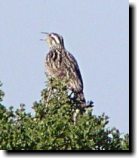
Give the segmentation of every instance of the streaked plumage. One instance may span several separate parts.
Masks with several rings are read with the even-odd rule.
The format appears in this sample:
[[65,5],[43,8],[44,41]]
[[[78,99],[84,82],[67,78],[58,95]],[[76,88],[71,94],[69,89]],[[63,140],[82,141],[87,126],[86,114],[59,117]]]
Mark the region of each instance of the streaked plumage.
[[53,33],[48,34],[47,32],[47,36],[45,40],[46,40],[50,50],[49,51],[46,57],[46,61],[45,64],[46,68],[46,72],[49,77],[56,78],[60,78],[61,80],[64,78],[66,78],[68,80],[68,84],[67,85],[70,90],[75,92],[77,97],[81,102],[81,106],[84,107],[85,105],[85,100],[83,92],[83,84],[82,77],[80,72],[79,67],[76,60],[73,55],[68,52],[65,48],[64,46],[64,42],[63,37],[58,34],[54,33]]

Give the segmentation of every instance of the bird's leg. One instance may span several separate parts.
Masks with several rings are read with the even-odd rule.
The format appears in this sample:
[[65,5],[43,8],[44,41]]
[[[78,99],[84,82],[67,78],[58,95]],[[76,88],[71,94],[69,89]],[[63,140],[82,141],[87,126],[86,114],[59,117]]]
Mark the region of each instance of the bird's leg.
[[76,109],[73,114],[72,117],[72,121],[73,119],[74,125],[75,125],[77,121],[78,112],[79,114],[80,110],[78,109]]
[[45,101],[47,107],[48,105],[48,103],[51,98],[52,92],[52,88],[50,87],[48,87],[48,95],[46,100]]

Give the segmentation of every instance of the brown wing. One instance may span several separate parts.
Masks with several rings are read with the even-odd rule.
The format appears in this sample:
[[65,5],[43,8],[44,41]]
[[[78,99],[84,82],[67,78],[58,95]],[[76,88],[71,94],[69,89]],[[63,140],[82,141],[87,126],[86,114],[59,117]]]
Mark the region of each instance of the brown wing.
[[67,67],[68,72],[68,74],[67,72],[69,78],[71,81],[71,87],[77,92],[79,92],[83,90],[83,83],[81,74],[79,68],[78,64],[76,60],[73,55],[66,51],[65,54],[64,62],[66,69]]

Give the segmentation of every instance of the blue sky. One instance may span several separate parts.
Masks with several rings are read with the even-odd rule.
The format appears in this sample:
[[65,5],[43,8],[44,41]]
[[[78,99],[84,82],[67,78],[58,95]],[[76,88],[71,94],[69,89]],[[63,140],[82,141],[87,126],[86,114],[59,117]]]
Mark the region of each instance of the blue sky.
[[39,39],[44,37],[40,32],[43,31],[60,33],[64,37],[66,49],[72,53],[76,58],[79,64],[83,79],[85,96],[87,100],[93,100],[95,105],[94,110],[94,114],[99,115],[104,112],[110,117],[110,127],[117,127],[122,132],[128,132],[129,126],[129,72],[128,70],[129,66],[128,47],[129,49],[128,38],[128,12],[129,2],[126,0],[88,0],[84,1],[78,0],[72,0],[68,1],[62,0],[57,1],[55,0],[26,0],[22,1],[16,0],[6,0],[4,1],[0,0],[0,58],[0,79],[3,84],[3,89],[5,92],[5,96],[3,104],[7,106],[13,106],[18,107],[20,103],[25,103],[28,111],[31,111],[31,107],[33,102],[40,99],[40,93],[45,85],[45,73],[44,60],[48,50],[48,46]]

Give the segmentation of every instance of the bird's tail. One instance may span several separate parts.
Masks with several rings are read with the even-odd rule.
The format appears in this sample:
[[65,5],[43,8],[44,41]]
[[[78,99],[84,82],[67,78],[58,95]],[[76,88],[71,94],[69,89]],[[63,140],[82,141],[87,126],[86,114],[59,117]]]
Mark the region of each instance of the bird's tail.
[[83,91],[78,93],[77,94],[77,100],[78,98],[81,104],[81,109],[84,109],[86,106],[86,102]]

